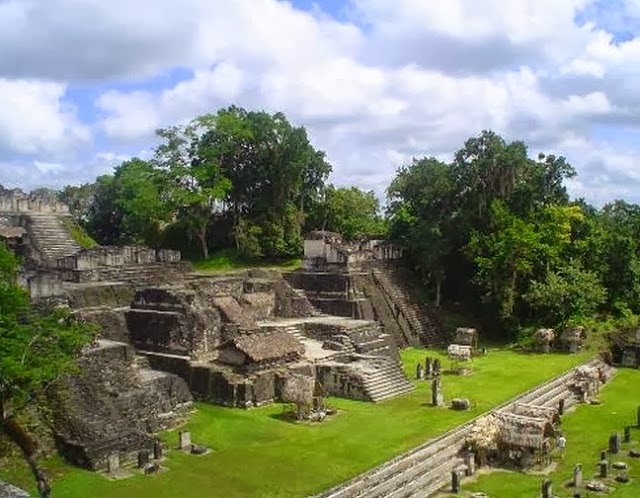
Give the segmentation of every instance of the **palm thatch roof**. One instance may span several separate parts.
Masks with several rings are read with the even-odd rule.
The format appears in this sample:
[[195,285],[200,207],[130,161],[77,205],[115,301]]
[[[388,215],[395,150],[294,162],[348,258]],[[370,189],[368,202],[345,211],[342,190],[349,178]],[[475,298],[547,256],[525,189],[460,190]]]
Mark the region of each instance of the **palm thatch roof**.
[[504,412],[494,414],[500,427],[498,437],[499,444],[509,446],[521,448],[526,448],[541,449],[546,441],[550,436],[553,430],[552,424],[545,418],[530,417]]
[[560,416],[557,409],[550,407],[520,403],[515,403],[509,407],[511,408],[503,411],[516,415],[528,417],[544,419],[553,424],[560,423]]
[[470,360],[472,354],[471,347],[472,346],[456,344],[452,344],[448,346],[447,351],[449,358],[456,361],[466,361]]
[[598,368],[585,365],[581,365],[574,370],[574,381],[579,382],[584,382],[599,381],[601,377],[601,372]]
[[460,327],[455,330],[453,344],[473,346],[477,340],[478,336],[478,331],[474,328],[470,328]]
[[498,421],[494,415],[490,414],[480,419],[474,424],[466,441],[468,445],[477,450],[493,450],[497,448],[497,444],[500,431],[500,426]]
[[3,226],[5,227],[0,226],[0,238],[9,239],[18,239],[24,236],[26,231],[23,227],[9,226]]
[[581,326],[575,326],[566,328],[562,331],[559,337],[559,341],[566,344],[575,343],[580,343],[586,339],[586,332],[585,327]]
[[254,362],[261,362],[275,360],[285,358],[301,358],[305,351],[304,346],[292,335],[286,332],[277,331],[270,333],[257,333],[242,335],[231,340],[230,343]]
[[555,339],[555,333],[554,329],[548,328],[543,328],[536,330],[533,337],[536,344],[547,344],[551,342]]

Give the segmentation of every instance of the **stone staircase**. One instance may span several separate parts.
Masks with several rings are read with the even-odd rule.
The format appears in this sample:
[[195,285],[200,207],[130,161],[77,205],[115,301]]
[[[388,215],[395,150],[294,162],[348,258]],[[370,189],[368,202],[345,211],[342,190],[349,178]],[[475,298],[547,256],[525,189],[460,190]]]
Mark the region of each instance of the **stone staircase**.
[[370,324],[347,330],[348,336],[353,345],[354,352],[361,354],[380,356],[391,356],[392,352],[387,342],[387,335],[381,333],[381,327],[377,324],[373,325]]
[[299,341],[306,339],[306,336],[305,336],[297,325],[286,325],[280,328],[281,332],[282,331],[290,334]]
[[49,266],[54,266],[56,261],[61,258],[77,253],[82,248],[73,239],[64,225],[60,216],[55,214],[35,213],[31,213],[27,215],[28,224],[27,228],[31,242],[41,256],[44,263]]
[[368,373],[363,376],[363,384],[365,392],[369,395],[372,401],[379,402],[392,397],[409,392],[415,388],[405,377],[399,364],[391,359],[377,363],[375,370]]
[[373,275],[375,280],[384,291],[391,305],[396,310],[398,314],[403,316],[407,323],[411,331],[412,337],[407,338],[409,344],[414,344],[417,342],[427,345],[433,345],[445,343],[445,334],[442,326],[433,314],[429,313],[425,307],[416,303],[402,284],[398,275],[392,270],[374,270]]
[[[449,484],[451,471],[465,469],[462,454],[468,437],[475,423],[486,415],[486,413],[378,467],[320,495],[316,498],[427,498]],[[522,403],[557,408],[560,399],[565,399],[565,410],[579,402],[567,386],[575,374],[573,369],[509,401],[492,411],[509,410],[514,403]],[[608,381],[616,371],[599,359],[593,359],[587,365],[600,367],[604,369]]]

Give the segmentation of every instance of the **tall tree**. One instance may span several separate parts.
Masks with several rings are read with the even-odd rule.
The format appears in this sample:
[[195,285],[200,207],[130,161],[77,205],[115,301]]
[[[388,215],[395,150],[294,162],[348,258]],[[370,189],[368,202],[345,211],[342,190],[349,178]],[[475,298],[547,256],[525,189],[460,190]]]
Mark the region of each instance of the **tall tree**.
[[456,179],[452,167],[432,157],[412,161],[411,165],[399,169],[387,192],[389,203],[390,229],[391,236],[403,242],[411,261],[427,283],[434,286],[436,307],[440,305],[442,285],[448,273],[446,261],[456,247],[459,212],[459,206],[456,194]]
[[14,255],[0,242],[0,430],[10,438],[22,451],[31,468],[36,479],[41,496],[49,496],[50,489],[46,475],[40,468],[37,461],[39,453],[37,440],[20,422],[19,415],[28,406],[39,401],[42,394],[62,375],[74,370],[76,356],[84,345],[91,340],[94,329],[71,319],[61,311],[50,313],[39,312],[31,308],[27,294],[17,283],[17,261]]
[[166,173],[168,180],[167,200],[171,205],[178,219],[187,229],[190,235],[196,237],[200,242],[203,258],[207,258],[209,253],[207,237],[212,215],[232,185],[224,174],[213,151],[203,144],[203,134],[215,127],[215,120],[210,116],[206,115],[197,118],[184,127],[172,127],[156,131],[159,137],[165,140],[156,150],[154,163]]
[[309,215],[306,226],[311,229],[323,229],[340,233],[346,240],[352,240],[364,236],[375,236],[384,237],[386,233],[386,227],[380,212],[380,202],[373,191],[364,191],[357,187],[337,187],[330,185],[325,189],[324,198]]
[[238,247],[242,250],[242,242],[248,233],[260,233],[259,242],[264,256],[290,256],[298,254],[301,249],[301,230],[307,208],[318,202],[324,183],[331,169],[322,152],[315,150],[309,141],[304,127],[293,127],[282,113],[250,112],[237,107],[231,107],[205,117],[208,124],[202,135],[195,141],[194,157],[205,157],[218,168],[223,177],[229,179],[229,187],[224,196],[225,203],[233,217],[234,230]]
[[138,243],[143,242],[154,247],[158,245],[163,224],[167,222],[170,215],[167,192],[168,182],[165,171],[156,168],[149,162],[136,158],[124,162],[115,169],[114,180],[116,191],[116,198],[115,203],[122,215],[121,226],[125,240]]

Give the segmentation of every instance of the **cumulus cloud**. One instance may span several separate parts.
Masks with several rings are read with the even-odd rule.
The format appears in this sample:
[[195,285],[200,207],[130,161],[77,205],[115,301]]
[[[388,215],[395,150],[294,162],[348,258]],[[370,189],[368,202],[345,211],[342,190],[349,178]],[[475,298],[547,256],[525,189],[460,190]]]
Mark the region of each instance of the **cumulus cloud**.
[[[350,0],[339,18],[317,8],[305,12],[290,2],[271,0],[186,0],[179,4],[165,0],[114,1],[12,0],[0,4],[0,71],[11,116],[0,116],[0,158],[17,169],[16,179],[29,167],[53,183],[102,172],[140,148],[154,146],[154,129],[184,122],[200,114],[230,105],[284,112],[294,124],[307,126],[314,145],[325,150],[334,166],[334,181],[341,184],[353,183],[382,193],[398,166],[416,156],[427,154],[446,159],[469,137],[484,129],[493,129],[509,140],[522,139],[530,145],[533,154],[540,151],[562,153],[579,169],[580,179],[572,185],[576,193],[595,199],[625,195],[640,199],[630,185],[640,185],[640,177],[632,159],[640,150],[631,139],[621,147],[600,133],[601,129],[637,128],[640,119],[640,98],[635,90],[640,79],[640,42],[629,19],[640,14],[638,0],[614,0],[624,7],[624,17],[604,17],[604,0],[450,0],[442,3],[419,0]],[[96,81],[97,97],[91,104],[84,103],[84,115],[95,113],[95,119],[82,123],[64,91],[71,83]],[[146,77],[163,75],[174,68],[186,68],[187,77],[167,84],[147,83]],[[65,162],[47,156],[76,150],[82,158]],[[91,132],[99,145],[91,147]],[[1,180],[7,168],[0,165]]]
[[78,120],[75,106],[65,98],[65,85],[57,83],[43,82],[32,80],[9,80],[0,78],[0,151],[0,159],[6,159],[17,154],[63,156],[81,145],[88,145],[91,135],[89,127]]

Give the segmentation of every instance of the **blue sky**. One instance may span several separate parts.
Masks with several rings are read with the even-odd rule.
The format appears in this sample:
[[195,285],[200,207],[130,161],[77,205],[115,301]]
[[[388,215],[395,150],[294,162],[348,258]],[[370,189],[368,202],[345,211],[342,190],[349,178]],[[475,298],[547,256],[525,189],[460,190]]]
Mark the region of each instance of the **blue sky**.
[[335,169],[331,180],[340,185],[355,184],[382,194],[397,167],[415,156],[434,155],[448,160],[466,138],[491,128],[507,138],[528,142],[532,156],[542,151],[565,155],[578,171],[571,193],[599,204],[618,197],[640,202],[639,146],[640,100],[635,90],[640,82],[639,0],[449,0],[443,3],[420,0],[328,0],[322,1],[234,0],[145,0],[129,1],[10,0],[0,3],[0,179],[1,184],[26,188],[88,182],[131,156],[148,156],[155,145],[154,129],[184,122],[230,104],[284,112],[292,122],[306,126],[314,145],[326,151]]

